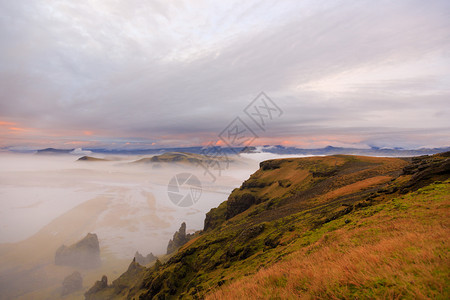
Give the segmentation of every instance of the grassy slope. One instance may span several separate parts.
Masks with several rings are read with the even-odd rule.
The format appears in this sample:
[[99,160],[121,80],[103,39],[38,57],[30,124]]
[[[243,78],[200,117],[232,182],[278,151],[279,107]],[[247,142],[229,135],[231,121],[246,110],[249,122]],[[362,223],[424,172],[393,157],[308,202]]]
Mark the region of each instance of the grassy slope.
[[[428,292],[429,296],[448,295],[444,278],[448,278],[448,262],[445,226],[448,222],[448,183],[431,186],[420,194],[410,194],[406,188],[414,175],[402,174],[402,169],[409,163],[402,159],[347,156],[332,156],[268,161],[239,188],[234,190],[229,199],[208,214],[205,222],[206,232],[180,250],[161,266],[149,268],[131,268],[109,287],[93,295],[90,299],[121,298],[193,298],[203,297],[222,298],[240,298],[253,294],[263,298],[308,296],[319,297],[386,296],[407,295],[417,298]],[[250,197],[253,201],[249,207],[240,213],[242,201]],[[431,198],[438,200],[426,208]],[[442,179],[440,175],[427,180]]]
[[449,265],[450,261],[448,254],[450,243],[448,239],[450,235],[450,180],[443,183],[431,185],[419,190],[374,206],[366,207],[330,222],[318,229],[293,234],[296,238],[285,238],[287,244],[294,252],[282,260],[260,270],[255,274],[230,283],[208,295],[207,299],[243,299],[251,295],[257,299],[332,298],[424,298],[449,299],[450,295]]

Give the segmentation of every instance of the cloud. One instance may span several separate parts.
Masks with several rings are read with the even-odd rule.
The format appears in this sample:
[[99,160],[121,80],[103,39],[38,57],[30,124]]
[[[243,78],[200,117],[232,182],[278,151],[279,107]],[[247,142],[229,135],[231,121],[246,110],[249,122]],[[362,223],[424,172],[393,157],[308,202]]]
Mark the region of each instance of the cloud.
[[[146,1],[109,2],[105,1],[66,2],[62,1],[22,1],[0,1],[0,119],[18,123],[26,127],[40,128],[50,136],[55,128],[69,132],[102,132],[102,137],[96,134],[84,137],[85,141],[142,140],[158,144],[168,143],[199,144],[212,139],[235,117],[241,115],[244,108],[261,91],[265,91],[285,112],[282,118],[272,123],[264,138],[277,142],[279,137],[295,140],[303,136],[339,134],[344,142],[352,142],[357,135],[361,143],[382,141],[389,145],[443,145],[449,136],[442,132],[450,128],[448,104],[450,76],[449,42],[450,6],[446,1],[385,1],[374,3],[370,1],[288,1],[278,4],[268,1],[232,2],[220,3],[197,1],[182,2]],[[415,139],[423,130],[427,130],[426,138]],[[65,138],[80,139],[76,134]]]

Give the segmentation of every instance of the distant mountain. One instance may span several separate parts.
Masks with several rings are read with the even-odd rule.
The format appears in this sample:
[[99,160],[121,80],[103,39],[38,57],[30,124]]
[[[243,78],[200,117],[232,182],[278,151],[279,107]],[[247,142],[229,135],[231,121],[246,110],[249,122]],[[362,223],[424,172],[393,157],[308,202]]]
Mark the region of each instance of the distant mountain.
[[[115,149],[93,148],[84,148],[83,151],[89,151],[93,153],[125,155],[160,155],[168,152],[173,153],[177,152],[181,153],[202,154],[212,156],[216,154],[230,156],[242,153],[271,153],[283,155],[329,155],[340,154],[357,155],[380,156],[411,156],[430,155],[443,152],[450,151],[450,147],[410,149],[403,149],[398,147],[390,148],[386,148],[372,147],[367,149],[339,147],[329,146],[322,148],[309,149],[293,147],[287,147],[280,145],[267,145],[263,146],[233,147],[234,148],[217,146],[209,147],[190,147],[168,148],[146,149]],[[36,154],[69,154],[76,149],[63,149],[47,148],[45,149],[37,150]]]
[[52,155],[59,154],[68,154],[75,150],[76,149],[61,149],[51,148],[47,148],[45,149],[37,150],[36,153],[37,154],[41,155],[46,154]]
[[357,155],[380,156],[409,156],[430,155],[443,152],[450,151],[450,147],[436,148],[408,149],[394,148],[379,148],[373,147],[369,149],[348,148],[328,146],[323,148],[307,149],[292,147],[286,147],[279,145],[274,145],[276,146],[249,147],[244,148],[241,152],[246,153],[268,153],[281,154],[318,155],[333,155],[338,154]]
[[160,167],[165,164],[168,164],[182,166],[207,166],[212,169],[216,169],[222,164],[227,164],[235,161],[234,160],[223,156],[214,157],[210,157],[200,154],[193,153],[173,152],[166,152],[166,153],[146,158],[142,158],[131,163],[136,164],[150,164],[154,167]]
[[112,150],[91,148],[85,149],[95,153],[116,154],[162,154],[168,152],[176,152],[191,153],[195,154],[220,153],[228,155],[233,155],[241,153],[271,153],[284,155],[288,154],[297,155],[328,155],[341,154],[358,155],[381,156],[411,156],[430,155],[443,152],[450,151],[450,147],[411,149],[403,149],[398,147],[390,148],[384,148],[372,147],[368,149],[338,147],[330,146],[322,148],[309,149],[293,147],[287,147],[280,145],[267,145],[265,146],[259,146],[237,147],[232,148],[228,147],[221,147],[217,146],[211,147],[197,147],[175,148],[142,149],[136,150]]

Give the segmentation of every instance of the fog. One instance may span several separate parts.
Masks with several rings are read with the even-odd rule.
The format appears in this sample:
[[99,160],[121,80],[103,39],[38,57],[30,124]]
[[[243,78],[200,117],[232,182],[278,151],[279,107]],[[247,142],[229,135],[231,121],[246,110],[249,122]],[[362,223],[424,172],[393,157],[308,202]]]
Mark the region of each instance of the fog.
[[[79,238],[83,237],[87,230],[97,233],[103,246],[107,246],[109,251],[122,258],[133,257],[136,250],[143,252],[164,253],[168,240],[184,220],[188,224],[188,229],[197,230],[202,228],[205,213],[211,208],[216,206],[226,199],[229,192],[253,172],[256,164],[241,164],[241,168],[234,168],[222,171],[221,176],[216,176],[216,181],[210,176],[205,175],[202,168],[191,168],[167,165],[156,169],[150,164],[133,164],[139,157],[102,157],[115,160],[103,162],[77,161],[77,156],[33,155],[13,155],[9,154],[0,156],[0,195],[1,199],[0,222],[0,243],[8,243],[21,241],[32,236],[45,226],[82,203],[93,202],[101,203],[100,199],[107,202],[106,209],[99,210],[95,215],[96,220],[87,228],[82,224],[71,224],[80,228]],[[202,181],[202,194],[198,202],[190,207],[178,207],[169,200],[167,193],[167,186],[172,176],[182,172],[192,172]]]
[[[81,239],[89,232],[97,234],[100,244],[102,267],[94,271],[85,272],[85,286],[92,286],[95,276],[105,273],[115,278],[123,272],[137,251],[145,255],[151,252],[157,255],[165,254],[168,241],[182,222],[186,222],[188,232],[202,229],[206,212],[226,200],[230,192],[256,171],[261,160],[279,157],[273,154],[246,154],[234,157],[229,165],[221,170],[206,169],[195,165],[136,163],[139,159],[151,156],[95,156],[109,161],[76,161],[81,155],[46,155],[1,153],[0,158],[0,289],[8,288],[8,293],[3,293],[3,297],[22,295],[26,298],[36,297],[36,291],[49,288],[55,293],[68,272],[67,267],[54,266],[54,257],[56,249],[63,244],[70,245]],[[197,176],[201,183],[201,195],[192,206],[182,207],[175,205],[168,197],[168,183],[175,175],[187,172]],[[10,284],[20,278],[22,285]]]

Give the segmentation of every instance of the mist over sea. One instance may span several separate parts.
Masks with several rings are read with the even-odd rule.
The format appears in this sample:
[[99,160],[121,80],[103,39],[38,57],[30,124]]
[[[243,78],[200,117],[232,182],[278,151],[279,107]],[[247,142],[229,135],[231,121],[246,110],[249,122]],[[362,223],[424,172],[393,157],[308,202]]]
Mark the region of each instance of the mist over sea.
[[[142,157],[132,156],[100,156],[111,161],[93,162],[76,161],[80,156],[72,155],[43,155],[2,153],[0,157],[0,243],[16,243],[32,237],[45,227],[64,239],[81,238],[88,232],[94,232],[98,234],[101,246],[107,251],[122,258],[132,258],[136,250],[142,252],[164,253],[168,241],[182,222],[186,222],[188,230],[202,230],[205,213],[227,199],[229,193],[257,170],[259,161],[279,156],[272,154],[245,154],[240,157],[241,163],[233,165],[221,172],[214,183],[201,167],[184,168],[166,166],[154,169],[151,164],[143,164],[131,163]],[[202,183],[202,193],[196,204],[189,207],[179,207],[171,202],[167,193],[167,185],[173,176],[186,171],[196,175]],[[66,224],[71,230],[66,236],[61,227],[53,228],[55,220]],[[81,205],[88,205],[92,208],[79,216],[72,216]]]

